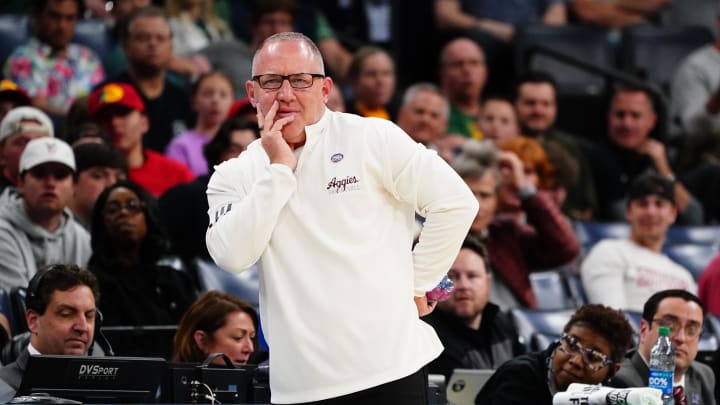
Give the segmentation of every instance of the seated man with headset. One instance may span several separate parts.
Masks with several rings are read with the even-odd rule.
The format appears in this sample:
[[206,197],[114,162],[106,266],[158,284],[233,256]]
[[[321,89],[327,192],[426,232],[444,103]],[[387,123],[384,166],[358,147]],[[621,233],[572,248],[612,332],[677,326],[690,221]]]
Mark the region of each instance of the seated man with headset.
[[26,319],[30,334],[29,343],[19,354],[16,360],[0,369],[0,399],[10,399],[19,387],[30,355],[87,355],[94,342],[97,307],[100,296],[100,290],[95,276],[90,272],[73,265],[51,265],[46,270],[39,272],[30,280],[26,297]]

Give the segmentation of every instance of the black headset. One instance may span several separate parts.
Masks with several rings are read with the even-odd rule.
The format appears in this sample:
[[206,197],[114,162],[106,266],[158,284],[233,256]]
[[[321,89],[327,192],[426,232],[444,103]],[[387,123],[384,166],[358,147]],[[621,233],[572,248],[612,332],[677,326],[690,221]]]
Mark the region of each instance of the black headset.
[[[31,309],[35,311],[39,311],[40,289],[44,280],[47,276],[47,274],[57,270],[61,265],[51,265],[44,269],[39,271],[33,276],[28,285],[25,298],[26,309]],[[99,309],[96,306],[96,313],[94,325],[94,342],[97,342],[107,356],[114,356],[114,352],[106,336],[103,334],[101,329],[103,321],[103,316]],[[88,354],[91,355],[93,348],[91,344],[88,350]]]

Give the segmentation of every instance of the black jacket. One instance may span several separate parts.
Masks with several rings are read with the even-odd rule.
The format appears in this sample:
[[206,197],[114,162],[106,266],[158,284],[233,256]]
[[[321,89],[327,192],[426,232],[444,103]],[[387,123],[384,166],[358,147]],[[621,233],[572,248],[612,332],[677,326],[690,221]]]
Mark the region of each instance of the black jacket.
[[511,405],[515,404],[520,405],[532,404],[537,405],[552,405],[552,397],[548,384],[548,363],[550,356],[557,344],[554,343],[544,351],[525,354],[507,362],[500,367],[486,383],[476,398],[475,403],[485,405]]
[[455,368],[472,369],[494,369],[523,352],[522,346],[519,342],[515,326],[509,314],[501,312],[498,306],[488,302],[483,311],[480,327],[477,331],[468,327],[459,318],[448,312],[438,309],[422,319],[434,328],[445,348],[439,357],[432,361],[429,365],[429,373],[442,374],[449,378]]

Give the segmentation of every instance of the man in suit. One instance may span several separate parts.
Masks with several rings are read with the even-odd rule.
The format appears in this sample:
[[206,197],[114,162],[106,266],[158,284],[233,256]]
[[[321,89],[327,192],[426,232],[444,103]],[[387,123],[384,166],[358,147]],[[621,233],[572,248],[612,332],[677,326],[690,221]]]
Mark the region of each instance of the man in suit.
[[651,349],[658,337],[658,328],[664,326],[670,328],[670,337],[676,352],[676,362],[673,388],[675,404],[697,405],[715,404],[714,392],[715,378],[710,366],[695,361],[704,317],[701,303],[697,296],[683,290],[664,290],[652,295],[645,304],[640,325],[640,342],[637,349],[628,352],[617,375],[612,378],[610,385],[621,388],[630,387],[643,387],[648,385],[648,363]]
[[[19,354],[16,361],[0,368],[0,381],[17,390],[20,386],[30,355],[87,355],[89,349],[93,344],[96,308],[100,295],[98,283],[94,275],[90,272],[73,265],[52,265],[46,270],[37,273],[30,281],[26,297],[26,319],[30,333],[29,344]],[[4,384],[0,384],[0,399],[10,399],[5,397]]]

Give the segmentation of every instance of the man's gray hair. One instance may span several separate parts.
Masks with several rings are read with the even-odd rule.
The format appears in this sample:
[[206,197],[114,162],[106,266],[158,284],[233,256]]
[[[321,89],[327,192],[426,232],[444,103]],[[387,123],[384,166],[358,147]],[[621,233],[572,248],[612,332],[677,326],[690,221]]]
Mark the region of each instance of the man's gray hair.
[[499,163],[499,152],[495,145],[489,140],[480,141],[471,139],[466,141],[463,146],[462,151],[451,163],[451,167],[463,178],[473,178],[475,179],[483,177],[488,170],[492,172],[496,178],[498,186],[500,182]]
[[[325,73],[322,55],[316,44],[308,37],[302,33],[294,32],[281,32],[273,35],[264,40],[253,56],[252,65],[252,76],[255,76],[255,68],[256,60],[260,52],[270,44],[278,42],[298,42],[303,43],[306,45],[320,65],[320,73],[324,75]],[[300,73],[315,73],[313,72],[297,72]]]
[[443,101],[445,106],[443,109],[444,117],[449,119],[450,113],[450,105],[446,97],[441,91],[438,86],[432,83],[426,82],[421,82],[410,86],[406,90],[403,97],[402,102],[402,106],[408,105],[415,97],[418,93],[425,92],[431,93],[436,95],[440,97]]

